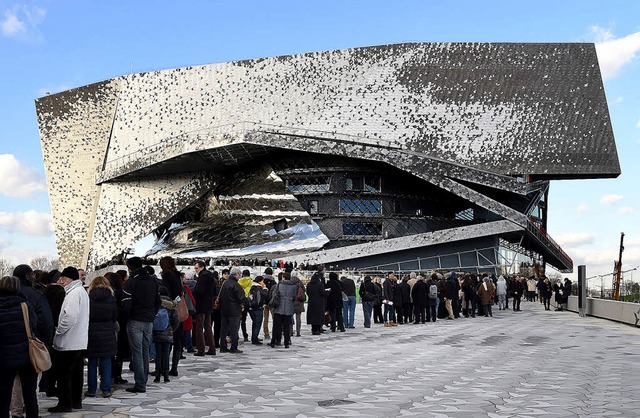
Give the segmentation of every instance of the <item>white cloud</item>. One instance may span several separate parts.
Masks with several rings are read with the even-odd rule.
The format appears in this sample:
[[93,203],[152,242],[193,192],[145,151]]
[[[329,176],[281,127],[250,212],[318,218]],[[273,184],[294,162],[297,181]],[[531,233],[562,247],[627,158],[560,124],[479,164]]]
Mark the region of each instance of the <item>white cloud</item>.
[[581,203],[577,206],[576,210],[579,215],[586,213],[588,210],[588,205],[585,203]]
[[640,50],[640,32],[633,33],[621,38],[617,38],[612,34],[610,30],[597,26],[590,27],[592,38],[596,39],[596,49],[603,79],[609,79],[615,77],[623,66],[632,61]]
[[10,232],[14,232],[34,236],[47,236],[53,234],[53,227],[51,214],[30,210],[32,211],[20,212],[0,212],[0,228]]
[[7,239],[3,238],[0,238],[0,249],[2,249],[8,247],[11,243],[12,242]]
[[613,104],[618,104],[623,103],[624,99],[622,96],[617,97],[614,101]]
[[618,209],[617,214],[618,215],[624,215],[629,214],[634,212],[634,208],[626,206]]
[[12,197],[27,197],[34,193],[46,190],[45,182],[41,175],[34,169],[17,160],[13,154],[0,154],[0,177],[3,181],[0,181],[0,194]]
[[603,196],[600,200],[600,203],[609,206],[614,204],[623,199],[624,199],[624,195],[612,194],[611,194]]
[[575,247],[587,244],[593,243],[595,238],[592,234],[585,232],[568,232],[555,236],[555,240],[563,247]]
[[45,9],[36,6],[18,5],[4,11],[4,18],[0,23],[0,31],[5,37],[21,39],[28,39],[39,38],[40,34],[37,28],[44,20],[46,13]]

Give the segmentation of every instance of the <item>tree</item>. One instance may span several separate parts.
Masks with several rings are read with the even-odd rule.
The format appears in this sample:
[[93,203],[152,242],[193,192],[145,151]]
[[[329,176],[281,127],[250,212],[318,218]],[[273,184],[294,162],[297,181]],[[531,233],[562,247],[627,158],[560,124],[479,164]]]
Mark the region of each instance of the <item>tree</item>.
[[0,258],[0,276],[2,277],[10,275],[13,273],[14,267],[13,263],[6,259]]
[[40,256],[35,258],[31,260],[30,265],[34,270],[39,270],[48,271],[56,269],[59,269],[59,259],[50,259],[44,256]]

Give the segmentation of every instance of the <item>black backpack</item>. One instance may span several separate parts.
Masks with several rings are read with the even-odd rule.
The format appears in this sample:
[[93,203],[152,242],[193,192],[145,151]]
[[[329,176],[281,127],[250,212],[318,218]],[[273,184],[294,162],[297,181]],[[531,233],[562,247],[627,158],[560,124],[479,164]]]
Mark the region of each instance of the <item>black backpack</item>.
[[262,296],[262,288],[259,286],[252,286],[249,292],[249,303],[248,307],[251,309],[256,309],[261,308],[264,304]]

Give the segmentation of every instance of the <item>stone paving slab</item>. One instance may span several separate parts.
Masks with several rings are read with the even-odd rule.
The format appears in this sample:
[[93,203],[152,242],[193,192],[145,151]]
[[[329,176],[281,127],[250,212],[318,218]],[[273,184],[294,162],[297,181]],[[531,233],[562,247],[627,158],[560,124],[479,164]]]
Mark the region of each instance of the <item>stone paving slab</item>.
[[[356,317],[357,328],[313,337],[305,325],[302,337],[294,337],[291,349],[243,344],[243,355],[222,354],[197,358],[190,355],[180,363],[180,376],[165,384],[149,384],[145,394],[131,394],[116,386],[112,399],[86,398],[83,409],[64,416],[71,417],[323,417],[346,416],[368,417],[389,416],[452,417],[567,417],[640,417],[640,328],[590,317],[582,318],[571,312],[545,311],[538,302],[523,302],[523,312],[494,310],[494,318],[482,317],[387,328],[375,324],[369,329],[363,328],[360,305]],[[56,403],[40,394],[40,414],[47,416],[46,408]],[[131,373],[123,376],[133,382]]]

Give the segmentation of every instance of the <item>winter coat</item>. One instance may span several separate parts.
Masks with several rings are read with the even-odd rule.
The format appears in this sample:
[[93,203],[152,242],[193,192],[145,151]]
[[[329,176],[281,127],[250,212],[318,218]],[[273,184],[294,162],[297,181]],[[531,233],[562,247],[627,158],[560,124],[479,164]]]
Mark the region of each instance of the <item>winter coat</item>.
[[419,306],[426,306],[427,302],[428,294],[426,283],[422,280],[417,280],[412,289],[411,290],[411,297],[414,305]]
[[[248,299],[247,303],[250,309],[263,309],[266,304],[268,300],[269,293],[267,289],[260,283],[254,282],[249,292]],[[259,304],[258,307],[251,307],[256,299],[260,299],[258,301]]]
[[[296,297],[294,301],[294,313],[298,314],[299,313],[305,312],[304,303],[304,299],[306,299],[305,289],[303,284],[298,277],[292,277],[291,282],[295,285],[296,289]],[[303,300],[299,300],[297,296],[300,292],[299,288],[303,289],[300,291],[302,292]]]
[[272,275],[264,275],[263,278],[263,282],[267,290],[270,291],[271,287],[276,284],[276,282]]
[[374,305],[377,306],[381,306],[383,298],[383,289],[382,284],[378,283],[373,283],[376,288],[375,298]]
[[497,295],[506,295],[507,293],[508,288],[507,287],[507,283],[503,276],[500,276],[497,283],[496,290]]
[[134,320],[140,322],[153,322],[161,303],[160,298],[158,281],[149,275],[144,268],[134,270],[130,277],[125,283],[123,289],[124,296],[122,300],[122,308],[126,317],[130,320]]
[[399,287],[402,294],[402,303],[405,304],[411,303],[411,287],[408,282],[409,281],[404,281],[404,280],[400,282]]
[[429,279],[426,283],[426,288],[425,290],[426,298],[428,306],[436,306],[438,302],[438,298],[432,299],[429,297],[430,289],[431,285],[436,285],[434,286],[438,287],[438,292],[440,292],[438,283],[434,280],[433,279]]
[[[239,284],[237,279],[231,274],[228,279],[223,284],[220,293],[221,315],[224,316],[232,316],[239,317],[241,314],[241,308],[244,303],[245,305],[247,300],[246,298],[244,289]],[[200,312],[197,305],[196,304],[196,309]]]
[[89,297],[80,280],[75,280],[65,286],[66,295],[62,306],[58,323],[53,340],[53,347],[59,351],[67,351],[86,350],[88,342],[89,314]]
[[[22,294],[11,294],[0,291],[0,326],[0,374],[5,374],[3,370],[14,369],[30,364],[27,333],[25,328],[22,310],[21,303],[27,303],[29,318],[31,329],[36,329],[37,323],[37,318],[34,310],[27,301]],[[8,414],[8,405],[6,413]]]
[[[213,309],[213,300],[217,293],[214,276],[211,272],[205,269],[199,273],[196,284],[192,292],[196,302],[196,314],[211,313]],[[237,280],[235,280],[236,284]]]
[[314,275],[306,286],[306,292],[308,297],[307,302],[307,325],[324,325],[325,309],[325,301],[324,303],[325,290],[324,286],[320,280],[320,278]]
[[51,345],[54,330],[51,310],[46,297],[41,291],[35,289],[30,281],[25,279],[20,279],[21,292],[26,299],[31,305],[37,316],[37,326],[32,331],[34,335],[47,345]]
[[452,272],[450,277],[446,282],[446,287],[444,297],[448,299],[453,300],[458,298],[458,293],[460,289],[460,286],[455,272]]
[[329,291],[327,298],[327,305],[328,309],[334,309],[343,307],[342,298],[342,286],[339,280],[336,278],[334,279],[330,279],[327,283],[326,287]]
[[375,302],[376,298],[376,295],[378,291],[378,287],[370,280],[365,280],[361,285],[359,291],[360,299],[364,302]]
[[531,278],[532,279],[527,280],[527,291],[530,292],[535,292],[537,287],[537,282],[535,279]]
[[118,311],[115,298],[110,289],[105,287],[96,287],[91,290],[89,294],[89,318],[88,343],[86,357],[111,357],[115,356],[117,351],[116,328],[116,324],[118,317]]
[[294,311],[294,300],[296,299],[297,287],[289,280],[282,280],[275,287],[275,291],[279,291],[280,295],[280,302],[278,306],[274,308],[274,313],[281,315],[293,315]]
[[551,283],[544,283],[544,281],[540,289],[541,296],[544,298],[551,298],[553,289]]
[[66,293],[63,286],[54,283],[46,287],[43,292],[48,302],[51,312],[53,323],[54,331],[57,326],[60,313],[62,306]]
[[183,286],[182,281],[180,275],[178,271],[161,271],[161,279],[163,286],[167,288],[168,293],[171,300],[175,300],[178,296],[182,297],[183,293]]
[[510,285],[511,293],[514,298],[517,298],[522,296],[524,288],[522,282],[517,280],[514,280]]
[[383,300],[392,301],[393,303],[394,295],[394,290],[396,286],[396,283],[392,280],[388,279],[383,282],[382,287],[383,291],[382,296]]
[[469,300],[469,301],[473,300],[475,294],[476,292],[474,280],[469,276],[463,280],[461,287],[461,290],[464,296],[465,300]]
[[355,283],[352,279],[348,278],[345,277],[344,279],[340,280],[342,287],[344,293],[348,296],[356,296],[356,287]]
[[[183,323],[183,327],[184,331],[189,331],[193,329],[193,317],[190,315]],[[196,305],[195,299],[194,297],[191,290],[187,285],[183,286],[184,290],[184,295],[185,299],[187,297],[191,298],[191,299],[193,303],[195,307]]]
[[493,294],[495,290],[495,287],[491,281],[487,281],[482,283],[479,287],[477,293],[481,301],[481,305],[487,305],[491,304]]
[[[402,306],[405,301],[404,298],[404,293],[402,288],[401,283],[396,283],[393,293],[393,302],[396,307],[396,309],[402,309]],[[409,302],[408,298],[406,302]]]
[[239,284],[243,289],[245,293],[245,296],[248,296],[250,290],[253,284],[253,280],[249,277],[242,277],[238,282]]
[[172,301],[168,297],[162,296],[161,299],[161,308],[166,308],[169,318],[169,326],[164,330],[153,330],[152,335],[152,343],[173,343],[173,334],[180,324],[176,309],[176,302]]

